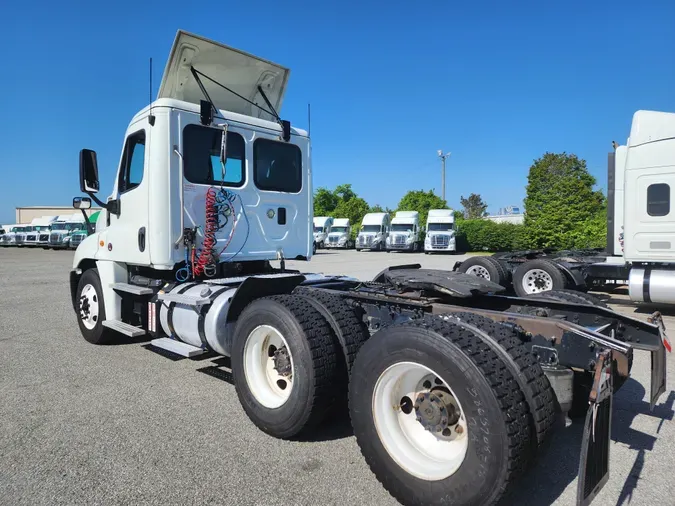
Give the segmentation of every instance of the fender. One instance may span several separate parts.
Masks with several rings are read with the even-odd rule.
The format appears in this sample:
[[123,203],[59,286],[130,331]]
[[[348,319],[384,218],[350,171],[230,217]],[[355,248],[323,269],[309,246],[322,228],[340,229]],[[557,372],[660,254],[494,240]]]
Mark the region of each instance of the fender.
[[243,309],[252,301],[259,298],[274,295],[289,294],[300,284],[306,279],[304,275],[299,274],[277,275],[265,275],[248,277],[242,281],[231,300],[228,310],[227,321],[230,322],[237,320]]
[[555,261],[553,258],[552,260],[565,275],[568,279],[570,281],[574,284],[577,289],[583,289],[587,288],[585,276],[582,268],[586,266],[580,264],[578,267],[574,264],[571,266],[566,263]]

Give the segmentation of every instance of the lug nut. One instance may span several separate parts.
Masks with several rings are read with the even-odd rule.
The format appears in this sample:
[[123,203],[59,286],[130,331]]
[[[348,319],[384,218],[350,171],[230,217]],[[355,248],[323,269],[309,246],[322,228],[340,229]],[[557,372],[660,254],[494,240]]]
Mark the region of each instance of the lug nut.
[[461,434],[463,433],[463,429],[461,425],[457,425],[455,428],[456,433]]

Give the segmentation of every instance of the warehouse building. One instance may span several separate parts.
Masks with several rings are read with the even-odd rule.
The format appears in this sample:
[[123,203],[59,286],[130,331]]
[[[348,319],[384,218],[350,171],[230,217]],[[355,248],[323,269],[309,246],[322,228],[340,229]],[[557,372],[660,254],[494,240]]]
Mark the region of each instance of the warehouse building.
[[[30,224],[33,219],[48,216],[71,215],[80,212],[71,206],[30,206],[28,207],[16,207],[16,224]],[[85,210],[88,216],[89,216],[100,211],[102,208],[93,208]]]

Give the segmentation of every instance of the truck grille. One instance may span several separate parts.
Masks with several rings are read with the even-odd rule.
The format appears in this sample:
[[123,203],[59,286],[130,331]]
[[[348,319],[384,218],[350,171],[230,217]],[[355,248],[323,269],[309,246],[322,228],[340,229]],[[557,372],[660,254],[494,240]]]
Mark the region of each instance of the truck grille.
[[393,244],[396,246],[401,246],[405,245],[405,236],[401,235],[395,235],[392,241],[392,245]]
[[80,244],[83,240],[85,236],[81,234],[79,234],[71,236],[71,239],[70,244],[72,245],[76,245]]
[[60,234],[56,233],[52,233],[49,237],[49,244],[53,245],[57,245],[61,243],[62,242]]
[[26,236],[26,241],[36,241],[36,235],[32,234]]
[[48,242],[49,240],[49,234],[40,234],[39,237],[39,241],[42,242]]
[[333,244],[337,244],[340,237],[334,236],[328,238],[329,243]]
[[449,236],[447,235],[436,235],[432,236],[431,241],[433,247],[448,247],[449,243]]
[[363,236],[359,236],[359,245],[362,246],[368,246],[372,245],[373,241],[373,236],[369,235],[367,236],[361,235]]

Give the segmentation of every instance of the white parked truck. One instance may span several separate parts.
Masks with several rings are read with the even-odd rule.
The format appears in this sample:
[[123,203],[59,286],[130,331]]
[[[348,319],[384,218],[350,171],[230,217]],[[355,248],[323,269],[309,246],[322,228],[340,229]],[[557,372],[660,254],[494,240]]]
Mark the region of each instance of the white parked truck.
[[5,247],[10,246],[16,246],[16,233],[23,230],[23,226],[16,224],[10,224],[8,225],[3,225],[0,229],[2,229],[2,234],[0,234],[0,245]]
[[[81,334],[94,345],[151,334],[150,348],[183,359],[209,353],[231,357],[227,371],[219,360],[211,369],[216,377],[232,379],[243,410],[262,431],[280,439],[310,432],[339,409],[348,395],[350,417],[357,443],[374,474],[401,504],[494,505],[522,471],[535,463],[540,449],[564,415],[588,412],[581,452],[579,501],[587,505],[607,479],[612,393],[629,377],[633,350],[652,352],[652,404],[665,390],[665,337],[660,314],[650,324],[598,307],[590,297],[584,305],[499,295],[499,285],[464,274],[408,266],[386,269],[371,281],[287,270],[286,259],[310,259],[313,250],[311,160],[309,135],[279,117],[289,71],[276,64],[180,30],[170,54],[157,99],[134,116],[126,130],[119,167],[108,197],[100,199],[96,153],[85,148],[80,154],[80,186],[87,196],[73,199],[76,209],[90,208],[92,199],[103,208],[95,231],[76,248],[70,278],[72,302]],[[176,371],[175,384],[187,381],[184,369]],[[227,427],[227,413],[218,424]],[[212,381],[203,388],[220,388]]]
[[42,217],[33,219],[30,226],[30,230],[27,231],[25,237],[24,245],[33,247],[38,246],[46,246],[48,243],[51,224],[56,221],[57,216],[44,216]]
[[675,304],[675,207],[671,204],[675,187],[675,114],[655,111],[638,111],[634,114],[629,138],[625,146],[615,145],[615,150],[608,156],[608,196],[607,245],[604,251],[536,251],[501,253],[490,257],[475,257],[455,266],[457,270],[479,276],[506,286],[511,285],[519,296],[561,289],[586,290],[594,286],[628,282],[630,300],[641,302]]
[[356,250],[359,251],[363,249],[367,249],[381,251],[385,249],[386,240],[389,234],[390,222],[390,217],[388,213],[369,213],[364,216],[360,230],[356,240]]
[[419,222],[419,213],[416,211],[398,211],[391,220],[390,233],[386,240],[386,249],[389,251],[395,250],[410,251],[416,252],[421,250],[421,232]]
[[326,239],[331,230],[331,227],[333,223],[333,218],[329,217],[313,217],[313,234],[314,240],[318,248],[325,248]]
[[425,253],[438,252],[456,252],[456,242],[454,218],[454,211],[450,209],[433,209],[428,212],[426,227],[426,234],[424,244],[424,249]]
[[354,247],[354,242],[351,238],[351,227],[350,220],[346,218],[335,218],[333,222],[324,244],[325,248],[331,248],[350,249]]
[[49,239],[49,248],[58,249],[75,248],[77,244],[71,245],[71,242],[76,235],[79,237],[79,242],[76,238],[75,242],[78,243],[87,235],[87,229],[84,216],[80,213],[76,213],[71,215],[61,216],[52,224]]

